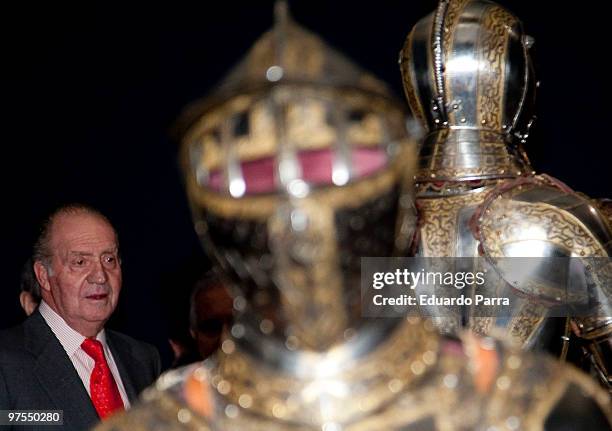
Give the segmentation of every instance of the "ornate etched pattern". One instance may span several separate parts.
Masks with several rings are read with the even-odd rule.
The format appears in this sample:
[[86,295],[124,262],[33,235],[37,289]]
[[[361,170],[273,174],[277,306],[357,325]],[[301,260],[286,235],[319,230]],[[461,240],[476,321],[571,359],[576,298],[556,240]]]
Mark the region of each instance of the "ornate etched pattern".
[[478,192],[463,195],[440,198],[429,198],[417,199],[417,207],[419,211],[420,241],[420,249],[424,257],[451,257],[456,255],[456,241],[458,234],[457,217],[460,210],[468,206],[481,204],[489,190],[483,190]]
[[523,304],[521,308],[511,320],[508,326],[508,334],[512,340],[522,346],[528,343],[533,338],[540,326],[544,322],[544,317],[547,313],[547,307],[543,305],[528,302]]
[[478,90],[478,120],[488,128],[496,130],[502,130],[503,120],[503,112],[505,101],[505,71],[508,40],[512,26],[517,24],[516,18],[506,10],[498,6],[489,7],[483,18],[479,44],[480,62],[486,73],[479,73],[477,86]]
[[[482,215],[479,225],[480,235],[484,240],[483,246],[490,257],[504,257],[503,246],[510,242],[527,239],[539,239],[552,243],[566,251],[568,256],[607,256],[606,252],[596,237],[586,228],[582,222],[568,212],[549,204],[540,202],[530,203],[512,200],[510,196],[502,195],[492,201]],[[533,226],[539,227],[538,233],[546,236],[541,238],[533,238]]]
[[459,17],[465,6],[470,0],[450,0],[444,18],[443,46],[445,51],[444,54],[446,58],[449,58],[452,51],[452,41],[454,37],[454,32],[459,22]]
[[[612,320],[608,319],[611,279],[611,267],[604,239],[597,236],[574,214],[581,214],[580,207],[591,209],[589,200],[573,192],[559,181],[547,176],[538,176],[508,182],[490,194],[473,219],[476,223],[476,231],[485,252],[494,260],[505,255],[504,245],[522,241],[540,241],[548,247],[554,247],[558,250],[563,250],[566,256],[592,258],[597,256],[604,259],[590,259],[586,264],[595,284],[594,290],[588,292],[578,291],[571,291],[569,296],[565,286],[558,286],[553,283],[528,279],[515,287],[535,298],[548,299],[562,297],[571,302],[575,300],[582,304],[586,294],[599,298],[599,304],[591,316],[571,317],[575,334],[584,339],[587,348],[596,350],[596,344],[612,335]],[[511,334],[513,338],[527,343],[545,314],[544,305],[532,304],[533,310],[522,310],[510,323],[515,329]],[[538,191],[538,187],[541,194],[546,188],[550,188],[551,202],[527,202],[519,200],[522,193]],[[603,385],[609,385],[610,378],[599,366]],[[564,204],[560,207],[554,204],[559,197],[559,191],[565,194]],[[596,218],[600,216],[593,211],[582,212]],[[597,357],[593,354],[592,358],[596,363]]]

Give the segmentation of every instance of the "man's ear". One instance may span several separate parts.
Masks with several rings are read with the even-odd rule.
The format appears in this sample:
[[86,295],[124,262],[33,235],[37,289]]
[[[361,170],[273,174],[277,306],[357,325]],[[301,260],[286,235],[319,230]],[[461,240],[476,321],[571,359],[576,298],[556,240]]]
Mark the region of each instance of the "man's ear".
[[20,303],[23,309],[27,316],[30,316],[36,309],[38,305],[34,300],[32,296],[29,292],[21,291],[19,299],[20,299]]
[[49,280],[49,274],[47,269],[40,261],[36,261],[33,267],[36,278],[42,289],[49,291],[51,290]]

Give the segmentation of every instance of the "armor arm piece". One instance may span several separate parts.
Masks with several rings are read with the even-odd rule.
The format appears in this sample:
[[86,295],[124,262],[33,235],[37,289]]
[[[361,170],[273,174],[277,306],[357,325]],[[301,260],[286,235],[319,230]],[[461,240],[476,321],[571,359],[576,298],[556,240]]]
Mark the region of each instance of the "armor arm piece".
[[[611,388],[609,364],[609,344],[612,337],[612,272],[609,259],[612,254],[612,235],[608,221],[591,200],[574,192],[550,177],[540,176],[504,182],[489,195],[472,220],[472,228],[480,243],[481,251],[505,280],[514,288],[538,302],[547,302],[553,305],[573,305],[589,303],[589,313],[580,313],[571,319],[575,334],[585,341],[585,349],[592,361],[595,369],[607,386]],[[583,274],[587,283],[569,286],[568,280],[575,280],[577,275]],[[508,258],[527,258],[535,260],[520,259],[520,265],[513,265]],[[566,266],[561,269],[559,262]]]
[[[610,286],[603,282],[609,278],[609,265],[603,264],[589,266],[586,260],[590,258],[609,258],[612,254],[612,233],[603,216],[589,200],[571,191],[550,177],[539,176],[504,182],[490,193],[471,219],[471,227],[480,244],[480,251],[514,288],[530,296],[555,302],[559,292],[567,292],[567,285],[554,285],[554,281],[545,275],[559,273],[559,268],[541,266],[558,264],[557,258],[574,258],[578,261],[585,261],[585,269],[591,273],[593,281],[597,284],[596,300],[603,308],[599,316],[612,315],[610,307]],[[500,267],[503,258],[552,258],[547,260],[539,259],[538,268],[519,267],[520,274],[512,273]],[[535,283],[536,270],[540,281]],[[582,292],[569,292],[578,296]],[[569,271],[579,270],[573,267]],[[533,274],[525,273],[534,270]]]

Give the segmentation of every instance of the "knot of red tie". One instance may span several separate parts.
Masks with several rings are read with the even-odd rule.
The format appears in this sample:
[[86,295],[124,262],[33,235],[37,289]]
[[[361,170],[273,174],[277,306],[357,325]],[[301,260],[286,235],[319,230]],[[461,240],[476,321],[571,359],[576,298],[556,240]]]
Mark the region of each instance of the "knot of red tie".
[[81,347],[95,362],[94,368],[90,377],[90,393],[93,404],[100,418],[104,418],[117,410],[125,409],[117,386],[106,360],[102,343],[96,339],[86,338],[82,343]]
[[95,339],[90,338],[86,338],[83,342],[81,346],[84,351],[91,357],[93,358],[96,363],[100,361],[104,362],[106,364],[104,353],[103,346],[101,342]]

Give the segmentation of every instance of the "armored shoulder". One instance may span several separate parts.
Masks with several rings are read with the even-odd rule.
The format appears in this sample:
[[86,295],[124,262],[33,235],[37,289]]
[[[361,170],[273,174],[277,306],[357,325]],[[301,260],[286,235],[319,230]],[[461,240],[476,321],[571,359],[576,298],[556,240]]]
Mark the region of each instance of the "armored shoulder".
[[505,182],[492,191],[475,215],[473,221],[475,233],[481,244],[481,250],[487,257],[607,257],[612,256],[612,233],[607,219],[599,209],[595,202],[580,194],[574,192],[561,183],[547,176],[538,176]]
[[472,229],[479,243],[480,251],[503,278],[515,289],[538,301],[543,301],[551,305],[568,306],[583,338],[595,338],[612,332],[612,276],[612,232],[608,218],[600,209],[601,205],[579,193],[574,192],[562,183],[548,176],[537,176],[508,181],[501,184],[489,194],[472,219]]

